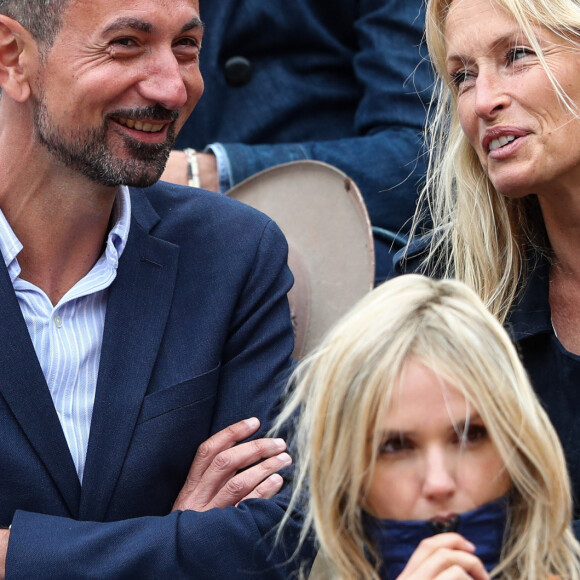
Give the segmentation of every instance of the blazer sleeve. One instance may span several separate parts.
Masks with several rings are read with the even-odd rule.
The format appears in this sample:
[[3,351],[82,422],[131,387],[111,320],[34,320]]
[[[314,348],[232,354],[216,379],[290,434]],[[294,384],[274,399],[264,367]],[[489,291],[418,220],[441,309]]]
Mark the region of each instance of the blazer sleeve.
[[[287,579],[298,564],[289,558],[299,526],[292,522],[283,545],[274,545],[273,535],[287,505],[288,492],[287,487],[272,500],[248,500],[235,507],[199,512],[190,511],[174,512],[162,517],[147,516],[112,522],[88,522],[17,510],[13,520],[7,556],[7,579],[49,578],[54,579],[89,578],[126,579],[227,579]],[[214,415],[212,432],[250,415],[271,418],[279,401],[286,377],[290,369],[293,338],[286,294],[293,280],[286,264],[286,245],[278,228],[270,221],[264,229],[242,291],[224,350],[217,405]]]
[[354,137],[325,141],[249,145],[238,143],[221,143],[227,155],[232,186],[255,173],[277,164],[302,159],[320,160],[338,167],[355,181],[363,194],[373,225],[392,231],[400,230],[414,213],[419,178],[424,174],[425,163],[422,154],[422,136],[426,115],[426,103],[429,99],[432,79],[429,66],[420,49],[423,33],[424,15],[419,0],[360,0],[358,19],[354,22],[359,48],[353,59],[354,73],[361,90],[361,96],[354,120]]

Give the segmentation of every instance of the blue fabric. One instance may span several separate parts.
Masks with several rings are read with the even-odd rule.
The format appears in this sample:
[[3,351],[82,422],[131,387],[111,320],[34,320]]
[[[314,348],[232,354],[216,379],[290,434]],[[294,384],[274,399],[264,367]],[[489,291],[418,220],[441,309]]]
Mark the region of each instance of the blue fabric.
[[[189,146],[201,149],[214,141],[224,144],[231,170],[232,185],[257,172],[280,163],[302,159],[315,159],[335,165],[353,178],[361,190],[373,225],[393,232],[406,231],[415,206],[418,181],[423,174],[424,161],[420,154],[425,113],[431,82],[430,69],[420,53],[424,19],[421,0],[342,0],[322,2],[312,0],[200,0],[200,13],[207,27],[199,63],[206,83],[205,93],[178,138],[177,148]],[[232,56],[243,56],[250,62],[254,76],[248,84],[236,87],[228,85],[224,71],[226,63]],[[379,268],[390,267],[392,257],[379,251]],[[378,236],[376,244],[390,245]]]
[[127,244],[119,262],[117,276],[109,290],[101,359],[82,488],[5,266],[0,264],[0,293],[3,299],[0,331],[0,525],[12,525],[7,560],[8,579],[52,578],[167,579],[288,579],[296,562],[276,566],[290,554],[272,553],[272,529],[282,517],[288,499],[284,492],[272,500],[250,500],[235,508],[170,513],[199,445],[215,432],[245,417],[256,416],[262,420],[262,433],[274,415],[286,377],[292,366],[293,335],[286,294],[293,281],[286,264],[287,247],[281,232],[268,217],[230,198],[184,187],[160,184],[146,190],[131,189],[132,221]]
[[517,346],[533,386],[550,418],[558,434],[565,453],[572,486],[573,497],[575,505],[574,519],[580,518],[580,439],[580,388],[580,357],[566,350],[555,335],[551,321],[551,312],[549,302],[549,261],[544,258],[537,258],[536,266],[528,278],[523,295],[508,318],[506,326]]
[[[401,573],[421,541],[433,536],[437,532],[430,521],[409,521],[379,520],[366,515],[365,520],[365,529],[381,557],[383,564],[380,575],[383,580],[395,580]],[[503,497],[462,515],[456,518],[455,527],[446,531],[456,531],[476,546],[475,555],[480,558],[488,572],[498,564],[502,547],[506,521],[508,501]]]

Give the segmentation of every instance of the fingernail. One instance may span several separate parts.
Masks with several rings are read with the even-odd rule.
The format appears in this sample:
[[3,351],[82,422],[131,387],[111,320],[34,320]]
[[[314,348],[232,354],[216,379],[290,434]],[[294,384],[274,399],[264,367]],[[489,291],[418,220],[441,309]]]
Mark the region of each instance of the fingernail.
[[260,423],[260,422],[257,418],[253,417],[252,418],[246,419],[245,422],[250,428],[255,428],[259,427]]
[[270,482],[276,486],[280,486],[282,485],[284,481],[282,477],[278,474],[272,474],[269,478]]
[[465,540],[466,544],[466,547],[472,551],[475,551],[476,547],[474,544],[467,540]]
[[277,456],[280,461],[286,465],[287,464],[291,464],[292,460],[289,454],[287,453],[282,453]]
[[277,448],[281,449],[285,449],[286,447],[286,443],[284,439],[278,438],[276,439],[274,439],[274,443]]

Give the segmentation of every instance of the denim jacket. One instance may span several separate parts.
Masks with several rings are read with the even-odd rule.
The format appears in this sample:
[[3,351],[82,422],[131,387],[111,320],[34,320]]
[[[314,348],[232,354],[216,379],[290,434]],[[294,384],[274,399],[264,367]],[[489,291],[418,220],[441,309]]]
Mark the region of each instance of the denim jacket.
[[200,0],[200,12],[206,26],[200,60],[206,91],[178,138],[177,148],[190,147],[203,150],[208,144],[219,143],[216,152],[225,156],[222,180],[226,189],[255,173],[277,164],[300,159],[315,159],[335,165],[355,181],[363,194],[372,222],[380,235],[384,229],[394,233],[405,227],[414,210],[418,180],[423,175],[424,163],[420,156],[426,101],[429,97],[430,70],[420,53],[424,19],[421,0],[293,0],[289,2],[282,0]]

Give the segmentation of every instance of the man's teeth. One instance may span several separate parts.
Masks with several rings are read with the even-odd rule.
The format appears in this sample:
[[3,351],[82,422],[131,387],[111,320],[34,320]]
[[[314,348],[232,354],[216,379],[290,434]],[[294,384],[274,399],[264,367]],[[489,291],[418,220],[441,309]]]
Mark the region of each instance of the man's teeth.
[[489,145],[489,151],[492,151],[501,147],[502,147],[515,140],[518,137],[511,135],[503,136],[498,138],[491,141]]
[[117,118],[117,121],[121,124],[129,128],[145,132],[154,133],[159,132],[163,129],[164,125],[160,124],[144,123],[140,121],[136,121],[132,119],[124,118]]

